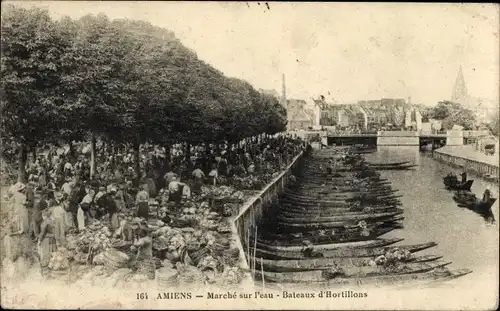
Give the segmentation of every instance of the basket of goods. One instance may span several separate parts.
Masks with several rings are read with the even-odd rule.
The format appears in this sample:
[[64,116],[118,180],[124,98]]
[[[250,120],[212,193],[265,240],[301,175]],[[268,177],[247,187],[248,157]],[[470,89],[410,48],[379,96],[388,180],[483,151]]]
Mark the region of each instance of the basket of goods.
[[195,267],[188,265],[184,265],[179,262],[175,265],[177,265],[177,269],[179,272],[179,277],[178,275],[179,282],[179,286],[195,284],[204,284],[206,280],[206,276],[198,269]]
[[120,240],[118,240],[111,243],[111,247],[112,247],[120,251],[127,251],[130,247],[132,244],[131,242]]
[[165,288],[174,287],[178,286],[179,282],[178,277],[178,271],[175,269],[171,267],[162,267],[164,268],[160,268],[157,272],[157,282],[159,286],[160,287]]
[[69,268],[69,260],[72,255],[71,255],[67,249],[63,248],[59,248],[56,252],[52,253],[52,255],[49,262],[48,267],[50,270],[55,271],[65,270]]
[[129,261],[129,256],[126,254],[122,252],[118,251],[114,249],[111,249],[104,252],[103,255],[104,266],[113,270],[115,270],[126,267]]
[[228,239],[224,238],[220,238],[220,239],[214,242],[212,247],[215,252],[217,253],[221,253],[228,249],[230,247],[230,243]]
[[230,266],[235,266],[238,261],[240,257],[240,253],[239,249],[235,247],[232,247],[227,250],[228,251],[223,252],[222,256],[224,263]]
[[222,233],[230,233],[231,231],[231,229],[229,225],[227,224],[220,224],[217,228],[217,232]]
[[230,267],[232,268],[227,268],[223,271],[222,276],[219,281],[220,285],[224,286],[231,285],[239,284],[243,278],[244,276],[243,272],[237,267]]
[[211,252],[211,250],[209,248],[205,247],[202,248],[197,250],[191,251],[188,250],[188,253],[191,259],[195,265],[198,265],[199,261],[205,256],[209,255]]
[[148,259],[145,259],[138,262],[138,268],[137,273],[145,275],[148,279],[152,280],[155,279],[156,269],[155,264],[155,260],[152,258]]
[[160,251],[164,251],[164,250],[168,249],[169,245],[169,239],[166,237],[162,235],[159,236],[154,238],[153,241],[153,249]]
[[154,265],[155,265],[155,269],[158,269],[162,267],[163,265],[162,261],[161,259],[157,257],[153,257]]
[[222,214],[224,217],[228,217],[232,216],[233,212],[233,209],[231,204],[227,203],[224,203],[222,209]]

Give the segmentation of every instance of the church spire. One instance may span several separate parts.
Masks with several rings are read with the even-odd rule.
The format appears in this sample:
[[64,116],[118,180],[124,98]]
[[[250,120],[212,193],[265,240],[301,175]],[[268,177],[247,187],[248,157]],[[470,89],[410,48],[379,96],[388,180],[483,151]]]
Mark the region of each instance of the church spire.
[[468,96],[468,94],[466,85],[462,70],[462,66],[460,66],[453,90],[452,95],[451,101],[465,105],[467,104]]

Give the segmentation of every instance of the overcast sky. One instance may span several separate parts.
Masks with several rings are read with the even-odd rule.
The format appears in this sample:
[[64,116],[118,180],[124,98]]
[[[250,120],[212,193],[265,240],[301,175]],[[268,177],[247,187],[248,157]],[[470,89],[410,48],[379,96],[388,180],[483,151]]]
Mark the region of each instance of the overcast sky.
[[262,2],[239,3],[113,2],[51,2],[47,1],[31,2],[22,1],[23,6],[35,5],[48,8],[55,18],[66,15],[76,18],[88,14],[106,13],[109,17],[146,20],[155,25],[173,30],[184,45],[196,51],[199,57],[227,75],[247,80],[257,88],[281,90],[281,74],[285,73],[288,97],[305,99],[322,94],[329,98],[335,97],[339,101],[352,101],[360,99],[378,99],[382,97],[412,97],[412,103],[433,104],[442,99],[450,99],[453,85],[460,65],[462,66],[469,93],[473,96],[497,100],[499,95],[499,7],[491,4],[415,4],[269,3],[270,9]]

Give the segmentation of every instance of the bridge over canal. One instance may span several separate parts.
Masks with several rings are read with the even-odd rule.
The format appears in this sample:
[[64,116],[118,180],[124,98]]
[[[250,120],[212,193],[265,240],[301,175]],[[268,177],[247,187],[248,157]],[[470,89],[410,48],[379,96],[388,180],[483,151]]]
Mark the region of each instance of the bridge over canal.
[[422,146],[432,144],[433,148],[437,148],[446,145],[456,145],[471,144],[479,137],[489,135],[484,131],[460,131],[453,130],[449,131],[432,132],[420,131],[379,131],[376,133],[335,133],[329,132],[324,136],[323,141],[330,145],[343,145],[362,144],[384,146]]

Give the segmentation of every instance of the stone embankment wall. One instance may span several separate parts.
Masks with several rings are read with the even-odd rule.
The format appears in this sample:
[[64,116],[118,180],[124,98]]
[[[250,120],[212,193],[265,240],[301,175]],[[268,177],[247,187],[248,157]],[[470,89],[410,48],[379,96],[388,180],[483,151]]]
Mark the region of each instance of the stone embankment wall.
[[251,199],[247,201],[241,209],[239,214],[234,219],[232,223],[232,230],[234,235],[238,237],[237,242],[240,251],[241,267],[245,270],[250,271],[252,257],[246,255],[247,251],[243,245],[245,244],[249,247],[249,234],[255,234],[256,227],[262,216],[265,206],[278,196],[284,189],[287,185],[294,170],[298,165],[303,155],[301,152],[298,156],[296,156],[283,172]]
[[497,183],[499,180],[499,167],[500,166],[471,159],[457,155],[452,155],[438,150],[433,151],[433,157],[437,160],[451,165],[457,167],[463,168],[464,171],[469,172],[473,172],[481,176],[485,176],[489,178],[494,179]]

